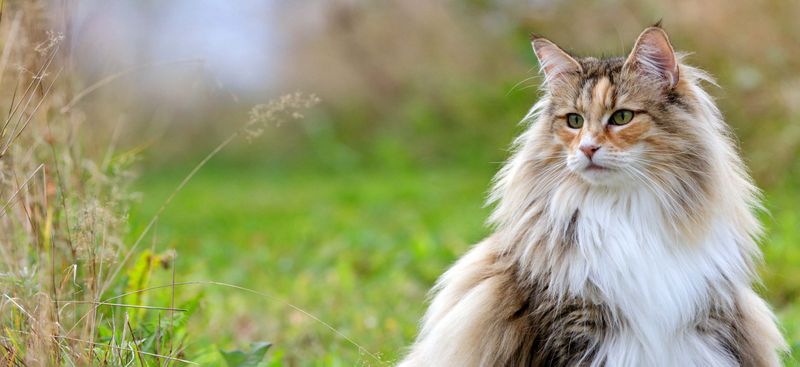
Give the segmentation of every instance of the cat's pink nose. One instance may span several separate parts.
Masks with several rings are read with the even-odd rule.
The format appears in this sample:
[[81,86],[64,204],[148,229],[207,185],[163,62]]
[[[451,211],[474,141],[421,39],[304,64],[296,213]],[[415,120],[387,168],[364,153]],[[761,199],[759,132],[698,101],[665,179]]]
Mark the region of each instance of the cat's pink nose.
[[600,146],[592,144],[587,144],[589,145],[581,145],[579,148],[586,156],[590,160],[591,160],[593,156],[600,148]]

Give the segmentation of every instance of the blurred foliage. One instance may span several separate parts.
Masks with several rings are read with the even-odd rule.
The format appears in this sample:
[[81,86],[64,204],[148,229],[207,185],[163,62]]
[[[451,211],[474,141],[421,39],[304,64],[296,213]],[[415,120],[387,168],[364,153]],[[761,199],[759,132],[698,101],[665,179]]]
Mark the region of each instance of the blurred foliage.
[[[309,139],[330,138],[335,157],[375,164],[397,160],[400,155],[417,165],[458,161],[470,163],[503,160],[503,150],[517,131],[515,124],[536,99],[540,80],[527,37],[533,32],[544,35],[577,54],[587,56],[625,55],[642,29],[661,18],[677,49],[691,52],[686,61],[707,70],[717,77],[720,87],[708,86],[742,141],[743,151],[760,183],[770,186],[785,179],[800,149],[800,128],[796,122],[800,114],[800,43],[800,28],[791,15],[800,13],[798,2],[766,1],[679,1],[668,4],[656,1],[544,1],[517,3],[500,1],[430,2],[415,0],[399,2],[332,2],[325,6],[301,2],[289,7],[286,19],[292,41],[281,73],[284,88],[316,91],[326,103],[317,121],[309,121],[305,135]],[[292,146],[298,155],[319,147],[318,139]],[[310,21],[297,21],[301,14],[319,14]]]
[[[765,242],[764,293],[777,310],[795,352],[786,363],[797,363],[800,337],[800,249],[796,246],[800,240],[800,168],[795,158],[800,148],[800,130],[795,122],[800,114],[799,27],[791,15],[800,13],[797,2],[680,1],[669,4],[653,1],[540,1],[521,3],[501,1],[436,2],[415,0],[387,2],[335,1],[326,3],[296,2],[284,6],[281,26],[289,39],[277,89],[314,91],[324,102],[304,121],[269,131],[257,143],[235,146],[196,178],[160,220],[159,237],[185,255],[177,268],[182,276],[222,280],[274,293],[320,318],[388,362],[394,361],[413,337],[424,308],[425,293],[447,266],[489,231],[482,225],[489,210],[481,205],[492,174],[506,157],[510,141],[521,131],[517,123],[537,98],[540,79],[528,40],[529,32],[542,34],[580,55],[624,55],[642,29],[662,17],[677,49],[693,52],[686,60],[716,75],[720,87],[708,86],[741,140],[742,150],[759,183],[768,190],[767,203],[772,213],[762,218],[769,232]],[[198,346],[208,342],[241,345],[257,340],[270,340],[272,360],[288,365],[375,365],[375,361],[312,319],[280,302],[263,302],[248,295],[209,291],[202,312],[209,324],[195,325]],[[184,166],[209,146],[237,115],[237,106],[213,104],[206,120],[195,121],[194,129],[181,124],[180,133],[164,132],[172,144],[155,143],[138,187],[149,196],[132,217],[139,225],[185,170]],[[179,142],[188,135],[191,147]]]

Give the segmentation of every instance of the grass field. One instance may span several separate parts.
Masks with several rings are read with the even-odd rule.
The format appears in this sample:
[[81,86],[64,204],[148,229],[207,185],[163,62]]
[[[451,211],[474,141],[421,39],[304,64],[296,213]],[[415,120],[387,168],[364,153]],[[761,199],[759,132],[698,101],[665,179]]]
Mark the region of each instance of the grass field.
[[[311,172],[269,172],[253,167],[242,169],[213,166],[195,178],[162,216],[157,232],[159,247],[175,247],[178,252],[177,270],[180,280],[203,279],[231,283],[270,293],[294,304],[313,314],[387,361],[393,361],[415,333],[417,321],[424,309],[425,293],[442,270],[473,243],[488,233],[483,222],[489,210],[483,206],[483,196],[492,173],[489,166],[481,172],[455,169],[415,172],[356,172],[345,174],[322,174]],[[245,344],[253,340],[268,340],[276,344],[274,353],[286,355],[286,362],[303,365],[338,361],[348,366],[359,360],[375,365],[352,345],[318,323],[279,302],[228,289],[205,289],[204,315],[198,315],[196,325],[204,337],[225,345]],[[184,173],[177,170],[146,174],[137,187],[147,198],[133,216],[133,222],[143,224],[172,189]]]
[[[425,307],[425,293],[440,273],[471,245],[489,232],[483,224],[489,210],[482,205],[495,166],[415,170],[360,170],[345,173],[317,172],[305,169],[275,170],[253,164],[241,165],[215,163],[205,169],[184,189],[162,216],[157,227],[157,249],[175,248],[178,253],[177,269],[178,281],[211,280],[235,284],[271,294],[312,314],[388,362],[395,361],[414,336],[417,323]],[[198,331],[186,353],[201,360],[213,360],[216,348],[244,348],[251,342],[265,340],[275,344],[269,355],[275,365],[381,365],[326,327],[277,300],[232,289],[204,286],[180,291],[185,298],[202,290],[203,298],[199,312],[191,317],[190,328]],[[766,246],[765,282],[769,289],[765,292],[777,307],[788,336],[793,339],[796,359],[800,330],[798,255],[797,203],[790,195],[770,194],[773,216],[764,218],[771,231]],[[183,166],[144,172],[136,187],[146,198],[134,211],[132,220],[136,234],[188,169]]]

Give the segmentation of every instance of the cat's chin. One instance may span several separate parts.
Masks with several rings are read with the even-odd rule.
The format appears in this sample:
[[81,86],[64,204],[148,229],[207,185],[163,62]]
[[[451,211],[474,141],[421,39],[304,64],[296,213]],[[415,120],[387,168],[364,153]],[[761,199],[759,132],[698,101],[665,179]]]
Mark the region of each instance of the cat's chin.
[[583,180],[592,185],[608,185],[617,184],[622,179],[620,171],[616,169],[604,166],[593,164],[590,163],[576,172]]

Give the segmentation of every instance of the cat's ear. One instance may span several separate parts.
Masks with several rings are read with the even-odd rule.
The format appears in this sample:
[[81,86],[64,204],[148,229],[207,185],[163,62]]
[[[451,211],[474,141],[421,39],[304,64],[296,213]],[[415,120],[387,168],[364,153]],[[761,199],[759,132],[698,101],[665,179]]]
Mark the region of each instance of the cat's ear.
[[545,84],[549,85],[553,82],[558,80],[564,75],[570,73],[579,73],[583,70],[578,62],[566,52],[550,41],[544,38],[532,34],[531,39],[533,49],[538,59],[541,71],[544,75],[545,79]]
[[624,69],[639,72],[658,81],[663,83],[670,88],[675,87],[679,80],[679,68],[677,58],[673,48],[665,31],[657,25],[646,29],[639,36],[633,49],[625,62]]

